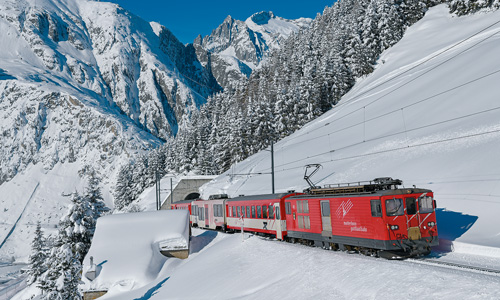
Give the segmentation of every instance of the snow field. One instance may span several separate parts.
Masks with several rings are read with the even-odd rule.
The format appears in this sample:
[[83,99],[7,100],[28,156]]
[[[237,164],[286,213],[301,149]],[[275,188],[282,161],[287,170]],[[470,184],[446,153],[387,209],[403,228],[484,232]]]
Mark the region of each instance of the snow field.
[[415,295],[424,296],[429,299],[495,299],[500,297],[500,277],[432,266],[418,265],[404,261],[391,261],[341,252],[329,251],[317,248],[271,240],[247,234],[243,240],[240,234],[229,234],[193,229],[193,243],[197,244],[201,238],[204,247],[184,261],[168,259],[162,270],[154,281],[140,289],[123,294],[107,295],[101,299],[260,299],[265,298],[302,299],[371,299],[394,298],[396,294],[399,299],[413,299]]

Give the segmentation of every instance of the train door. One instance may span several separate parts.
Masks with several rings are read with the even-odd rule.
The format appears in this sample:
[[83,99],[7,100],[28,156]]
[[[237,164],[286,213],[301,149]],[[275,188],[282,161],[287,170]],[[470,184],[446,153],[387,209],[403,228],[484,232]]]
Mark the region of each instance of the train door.
[[208,206],[209,208],[208,204],[206,204],[204,205],[205,215],[205,227],[207,227],[208,229],[210,222],[210,216]]
[[417,208],[418,204],[415,198],[413,197],[407,197],[409,198],[405,198],[406,210],[405,208],[407,221],[408,238],[411,240],[417,240],[421,238],[421,235],[419,225],[419,216]]
[[280,240],[283,240],[283,231],[286,230],[286,224],[284,228],[283,225],[281,218],[280,207],[280,203],[275,203],[274,206],[274,213],[276,225],[276,238]]
[[330,201],[328,200],[322,200],[324,201],[320,201],[321,212],[322,226],[322,236],[331,236],[332,234],[331,214],[330,213]]

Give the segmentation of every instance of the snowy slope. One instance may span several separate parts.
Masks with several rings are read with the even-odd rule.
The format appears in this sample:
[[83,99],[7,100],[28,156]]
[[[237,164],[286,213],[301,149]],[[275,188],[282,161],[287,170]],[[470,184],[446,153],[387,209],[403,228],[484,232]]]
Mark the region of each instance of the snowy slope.
[[[500,108],[498,104],[500,69],[498,50],[500,46],[500,12],[484,13],[459,18],[449,14],[446,6],[442,5],[430,10],[423,19],[407,30],[403,39],[394,47],[383,53],[373,74],[360,80],[335,108],[299,131],[275,144],[276,191],[301,190],[307,187],[303,179],[304,165],[319,162],[324,166],[312,180],[319,185],[372,179],[387,176],[402,179],[407,186],[415,185],[433,190],[439,206],[438,218],[443,220],[440,232],[442,238],[481,245],[500,247],[500,222],[496,215],[500,207],[500,161],[497,157],[500,146]],[[251,173],[270,172],[270,152],[263,151],[240,163],[204,187],[202,196],[207,197],[211,194],[226,193],[232,196],[243,194],[247,195],[271,192],[270,176]]]

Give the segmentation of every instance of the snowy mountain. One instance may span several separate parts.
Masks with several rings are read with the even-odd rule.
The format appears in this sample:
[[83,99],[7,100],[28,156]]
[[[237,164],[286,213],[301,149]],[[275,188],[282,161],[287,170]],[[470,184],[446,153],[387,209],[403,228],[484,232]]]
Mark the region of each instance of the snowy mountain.
[[[91,1],[59,0],[29,1],[3,1],[0,5],[0,25],[2,30],[0,86],[2,113],[7,121],[0,125],[3,133],[2,146],[2,169],[0,180],[5,181],[31,162],[37,163],[37,155],[56,157],[49,164],[72,159],[63,153],[73,145],[75,157],[79,157],[80,144],[86,144],[86,138],[81,142],[75,142],[75,138],[59,135],[56,142],[51,144],[52,149],[57,149],[58,155],[48,154],[43,148],[49,127],[60,121],[51,122],[47,120],[53,113],[66,120],[61,126],[64,132],[73,129],[69,120],[80,118],[79,125],[92,121],[90,114],[102,115],[104,119],[109,118],[119,119],[133,127],[165,140],[176,133],[179,121],[185,113],[204,103],[206,97],[218,88],[216,82],[197,60],[192,48],[183,46],[165,27],[153,29],[150,24],[125,11],[115,4]],[[87,130],[103,137],[99,130],[92,127]],[[77,116],[82,109],[89,116]],[[97,126],[107,124],[105,120],[96,122]],[[108,124],[104,127],[109,131],[113,124]],[[102,139],[101,145],[110,144]],[[122,147],[110,147],[116,151]]]
[[0,211],[2,215],[0,225],[0,259],[20,258],[25,260],[29,250],[21,245],[29,245],[36,220],[40,220],[46,229],[53,230],[69,202],[68,195],[76,190],[81,192],[86,180],[80,171],[91,166],[99,171],[106,200],[112,206],[111,190],[120,165],[137,155],[157,146],[177,132],[179,122],[183,116],[203,104],[208,96],[220,88],[210,72],[198,62],[193,46],[184,46],[163,26],[146,22],[112,3],[81,0],[9,0],[0,2],[0,166]]
[[193,43],[199,60],[204,65],[209,65],[218,83],[222,86],[227,86],[227,84],[249,77],[251,73],[265,58],[268,52],[279,48],[281,43],[292,34],[304,29],[308,28],[312,21],[310,18],[301,18],[294,20],[289,20],[276,16],[271,12],[264,12],[256,13],[244,21],[236,20],[229,15],[220,26],[213,30],[211,34],[204,37],[198,36]]

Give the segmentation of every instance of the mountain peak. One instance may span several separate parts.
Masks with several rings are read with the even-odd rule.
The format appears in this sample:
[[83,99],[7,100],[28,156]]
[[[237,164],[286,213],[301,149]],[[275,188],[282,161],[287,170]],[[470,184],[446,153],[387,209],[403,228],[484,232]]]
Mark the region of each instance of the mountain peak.
[[270,12],[265,11],[261,11],[252,15],[250,18],[255,24],[259,25],[263,25],[267,24],[269,20],[275,17],[273,13],[274,12],[268,11]]

